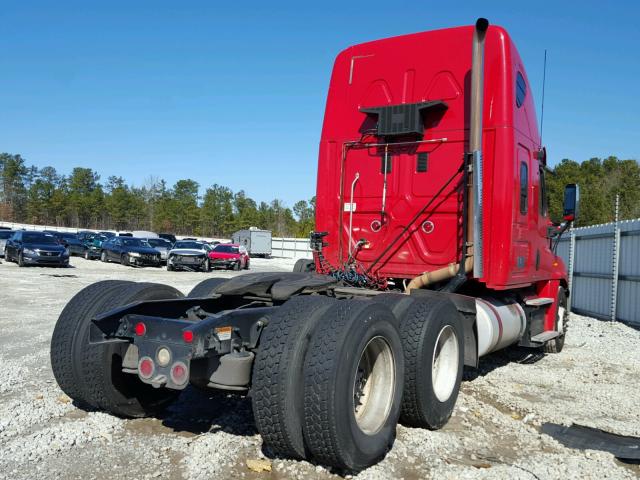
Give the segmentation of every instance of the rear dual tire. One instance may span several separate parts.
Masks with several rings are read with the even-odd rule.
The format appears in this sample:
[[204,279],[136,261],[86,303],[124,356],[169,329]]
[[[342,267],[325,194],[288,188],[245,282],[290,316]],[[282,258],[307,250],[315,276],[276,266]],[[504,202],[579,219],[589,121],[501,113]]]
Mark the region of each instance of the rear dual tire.
[[392,446],[401,406],[403,386],[404,362],[402,344],[393,314],[387,307],[364,300],[347,300],[338,302],[324,314],[311,340],[304,364],[304,406],[303,429],[306,446],[315,460],[324,464],[355,471],[368,467],[380,460]]
[[167,389],[155,389],[151,386],[140,381],[136,375],[122,372],[122,361],[129,345],[120,343],[96,344],[89,344],[89,334],[92,318],[102,312],[137,301],[181,298],[182,294],[173,288],[165,285],[107,280],[93,284],[79,292],[67,305],[61,314],[54,329],[51,344],[51,362],[54,375],[61,389],[72,399],[82,405],[105,410],[115,415],[130,418],[147,416],[158,412],[174,401],[178,393]]
[[252,382],[252,404],[256,425],[264,441],[276,454],[299,459],[307,458],[307,450],[304,442],[302,420],[304,412],[304,377],[303,370],[305,357],[311,336],[323,315],[337,300],[323,296],[305,296],[293,298],[285,303],[270,320],[261,337],[261,345],[255,360]]

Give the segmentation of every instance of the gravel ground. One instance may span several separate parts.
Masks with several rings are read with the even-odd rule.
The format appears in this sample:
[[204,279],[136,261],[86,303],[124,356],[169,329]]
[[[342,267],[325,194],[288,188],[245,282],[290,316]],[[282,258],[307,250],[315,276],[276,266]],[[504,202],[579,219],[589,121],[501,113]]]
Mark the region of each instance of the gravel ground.
[[[0,477],[14,480],[40,478],[127,479],[167,478],[171,479],[262,478],[282,479],[339,478],[339,473],[313,464],[274,458],[264,449],[254,426],[249,399],[188,389],[161,419],[122,420],[100,412],[79,411],[55,384],[49,361],[49,342],[56,319],[66,302],[80,289],[93,282],[107,278],[168,283],[186,293],[198,282],[210,275],[233,276],[231,272],[200,273],[172,272],[152,268],[138,269],[73,258],[73,268],[62,270],[36,267],[20,269],[14,264],[0,263]],[[522,351],[510,350],[484,358],[478,371],[467,373],[453,418],[443,430],[435,432],[398,426],[396,445],[383,461],[354,477],[359,479],[416,478],[439,479],[563,479],[640,478],[638,465],[624,465],[605,452],[569,450],[538,430],[542,422],[569,424],[574,422],[622,434],[640,436],[640,332],[625,326],[572,315],[565,349],[560,355],[525,356]],[[291,270],[293,261],[252,259],[252,271]],[[247,460],[266,459],[272,472],[257,473],[247,468]]]

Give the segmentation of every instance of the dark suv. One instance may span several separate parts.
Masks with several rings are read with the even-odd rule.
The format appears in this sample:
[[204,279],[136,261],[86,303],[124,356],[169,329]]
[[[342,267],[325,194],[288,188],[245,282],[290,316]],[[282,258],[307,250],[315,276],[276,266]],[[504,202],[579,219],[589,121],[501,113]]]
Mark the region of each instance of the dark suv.
[[58,244],[57,239],[52,235],[40,232],[16,231],[6,242],[4,253],[6,261],[16,261],[20,267],[28,265],[49,265],[65,267],[69,265],[69,250]]
[[103,242],[101,246],[101,260],[104,262],[114,261],[119,262],[123,265],[129,265],[144,266],[148,265],[157,267],[161,267],[161,253],[154,249],[144,240],[138,238],[128,237],[114,237]]

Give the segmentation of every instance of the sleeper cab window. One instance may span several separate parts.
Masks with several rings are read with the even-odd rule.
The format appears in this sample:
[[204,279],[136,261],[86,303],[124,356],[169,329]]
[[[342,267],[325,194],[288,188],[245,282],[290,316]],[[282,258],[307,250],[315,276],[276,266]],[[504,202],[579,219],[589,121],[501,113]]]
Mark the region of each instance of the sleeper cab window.
[[522,106],[525,100],[527,91],[526,83],[522,74],[518,71],[516,81],[516,104],[519,109]]
[[527,213],[528,195],[528,167],[525,162],[521,162],[520,167],[520,213],[524,215]]

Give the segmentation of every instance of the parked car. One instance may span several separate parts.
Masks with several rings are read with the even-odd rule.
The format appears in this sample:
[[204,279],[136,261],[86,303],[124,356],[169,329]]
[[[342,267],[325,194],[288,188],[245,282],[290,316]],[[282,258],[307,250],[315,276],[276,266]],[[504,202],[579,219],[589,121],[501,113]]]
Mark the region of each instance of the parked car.
[[148,266],[146,265],[161,267],[161,259],[160,252],[154,249],[144,240],[131,237],[114,237],[102,243],[101,248],[101,259],[104,263],[112,261],[119,262],[123,265]]
[[159,237],[167,240],[173,245],[177,240],[176,236],[172,234],[166,233],[159,233],[158,235]]
[[166,261],[168,256],[168,252],[172,249],[172,245],[169,241],[162,238],[144,238],[151,247],[160,252],[161,256],[161,260]]
[[28,265],[51,265],[65,267],[69,265],[69,252],[66,248],[59,244],[56,238],[52,235],[40,232],[15,231],[11,237],[6,242],[4,249],[4,253],[6,261],[12,261],[17,262],[20,267]]
[[100,231],[98,233],[108,238],[115,237],[116,235],[116,233],[115,232],[107,231]]
[[210,246],[202,242],[186,240],[177,241],[169,252],[167,262],[167,271],[175,270],[202,271],[211,271],[211,261],[208,255],[211,250]]
[[250,261],[248,252],[246,248],[237,244],[222,244],[222,243],[215,246],[209,253],[209,258],[213,267],[238,270],[243,269],[249,269],[249,263]]
[[94,234],[85,237],[84,242],[85,249],[84,254],[84,258],[88,260],[96,259],[101,257],[102,244],[109,239],[109,238],[101,234],[92,233]]
[[84,256],[86,248],[83,242],[79,239],[77,234],[66,232],[44,232],[49,233],[56,237],[59,244],[63,246],[69,250],[70,255]]
[[12,236],[14,232],[11,230],[0,229],[0,256],[4,256],[4,250],[7,240]]
[[10,230],[10,231],[12,230],[11,227],[1,226],[0,225],[0,230]]

